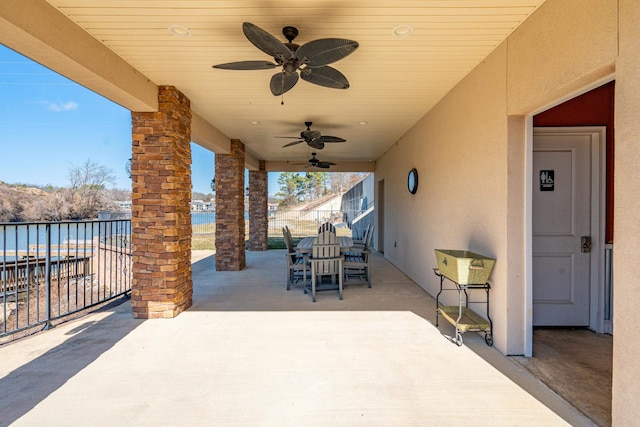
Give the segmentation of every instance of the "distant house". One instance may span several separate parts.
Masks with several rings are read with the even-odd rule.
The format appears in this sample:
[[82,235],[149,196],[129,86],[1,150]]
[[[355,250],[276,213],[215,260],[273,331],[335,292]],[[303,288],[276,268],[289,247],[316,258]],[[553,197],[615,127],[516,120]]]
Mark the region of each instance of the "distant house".
[[126,211],[131,211],[132,205],[132,203],[129,199],[129,201],[116,201],[116,202],[118,206],[119,210]]
[[201,212],[214,211],[215,209],[215,203],[211,200],[207,202],[208,201],[198,200],[192,200],[191,203],[191,211],[194,212]]

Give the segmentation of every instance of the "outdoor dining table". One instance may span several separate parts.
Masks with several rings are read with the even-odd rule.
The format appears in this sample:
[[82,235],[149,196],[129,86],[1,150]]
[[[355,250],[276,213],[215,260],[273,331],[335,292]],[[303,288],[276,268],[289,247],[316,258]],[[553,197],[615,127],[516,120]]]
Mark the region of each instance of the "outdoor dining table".
[[[303,254],[312,254],[313,243],[314,239],[318,236],[310,236],[302,238],[295,248],[296,252]],[[340,244],[341,253],[348,252],[354,245],[353,239],[351,237],[341,236],[337,236]]]

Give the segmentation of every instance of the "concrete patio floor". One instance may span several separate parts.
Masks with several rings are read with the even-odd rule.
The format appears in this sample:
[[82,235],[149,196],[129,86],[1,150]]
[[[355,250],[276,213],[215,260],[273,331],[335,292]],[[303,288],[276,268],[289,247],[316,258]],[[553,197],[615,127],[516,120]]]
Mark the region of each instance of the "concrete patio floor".
[[454,330],[449,324],[434,327],[436,301],[379,255],[375,253],[372,289],[359,285],[345,287],[343,302],[333,293],[319,294],[316,304],[298,288],[286,291],[284,251],[247,252],[247,268],[240,272],[215,272],[214,256],[207,252],[194,253],[194,305],[175,319],[133,320],[129,302],[115,305],[27,338],[0,347],[0,425],[185,426],[401,426],[450,425],[512,426],[593,425],[588,419],[537,380],[520,365],[485,344],[482,335],[465,333],[463,347],[458,347],[446,338]]

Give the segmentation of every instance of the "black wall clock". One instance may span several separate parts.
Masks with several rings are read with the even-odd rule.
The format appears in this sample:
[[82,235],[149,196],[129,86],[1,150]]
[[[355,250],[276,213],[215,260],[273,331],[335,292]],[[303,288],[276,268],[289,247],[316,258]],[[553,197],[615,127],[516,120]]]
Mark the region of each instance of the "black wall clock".
[[412,168],[414,169],[411,169],[408,175],[408,189],[411,194],[415,194],[417,192],[418,184],[418,173],[416,168]]

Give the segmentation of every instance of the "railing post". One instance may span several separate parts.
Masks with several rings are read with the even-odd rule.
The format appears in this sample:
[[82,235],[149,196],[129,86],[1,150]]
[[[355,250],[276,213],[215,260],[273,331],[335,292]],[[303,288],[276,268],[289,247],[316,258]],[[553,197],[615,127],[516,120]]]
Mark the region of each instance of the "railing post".
[[52,327],[51,320],[51,223],[47,223],[45,227],[46,231],[46,245],[45,266],[45,270],[46,302],[46,317],[45,326],[43,327],[43,331]]
[[[91,221],[82,221],[84,230],[78,222],[53,222],[21,223],[14,225],[0,224],[0,338],[37,326],[44,330],[55,327],[55,320],[105,302],[121,294],[127,297],[131,292],[131,268],[130,235],[132,230],[130,221]],[[32,227],[35,227],[35,259],[30,258],[31,235]],[[7,300],[16,294],[15,308],[7,304]],[[7,252],[15,252],[15,257],[8,261]],[[23,250],[28,255],[24,260],[19,259]],[[104,246],[100,250],[100,239],[105,238]],[[96,225],[98,241],[94,235]],[[13,244],[16,249],[6,249]],[[14,234],[9,238],[8,229]],[[75,228],[75,237],[70,232]],[[35,310],[36,316],[30,315]]]

